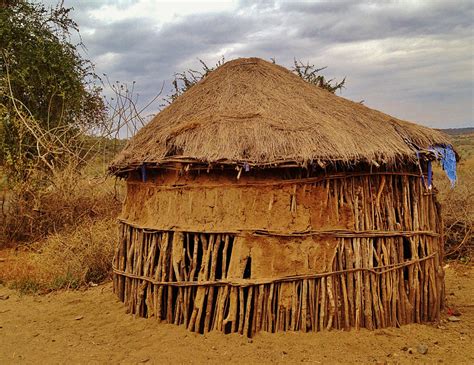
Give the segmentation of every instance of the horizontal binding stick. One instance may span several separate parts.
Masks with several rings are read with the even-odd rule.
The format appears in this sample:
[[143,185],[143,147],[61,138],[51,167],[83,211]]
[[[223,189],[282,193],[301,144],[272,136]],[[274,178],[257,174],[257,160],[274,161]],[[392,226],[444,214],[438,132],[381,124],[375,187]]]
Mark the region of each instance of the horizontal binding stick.
[[[366,238],[389,237],[394,237],[398,236],[405,237],[411,237],[419,235],[422,235],[434,237],[438,237],[441,235],[437,232],[426,230],[346,230],[342,229],[330,230],[319,230],[297,231],[290,232],[288,231],[276,231],[255,229],[251,230],[242,230],[234,231],[230,230],[226,231],[195,230],[191,229],[183,229],[179,227],[174,227],[173,232],[180,232],[200,234],[236,234],[244,233],[253,234],[259,236],[263,236],[267,235],[278,236],[296,237],[303,236],[328,236],[340,238]],[[130,226],[136,229],[141,229],[145,233],[158,233],[170,231],[167,226],[159,229],[140,226],[120,218],[117,220],[122,223]]]
[[[357,222],[352,229],[287,232],[280,232],[252,229],[234,233],[248,232],[255,235],[267,235],[292,237],[314,235],[340,237],[332,266],[327,267],[331,272],[258,279],[227,279],[227,255],[217,249],[209,251],[213,260],[205,259],[208,275],[199,278],[188,271],[181,277],[156,277],[156,269],[151,269],[146,264],[159,266],[162,260],[148,262],[148,258],[159,254],[151,252],[146,237],[151,234],[159,240],[161,236],[178,232],[193,236],[213,234],[229,237],[232,233],[216,232],[188,231],[175,227],[164,229],[148,229],[123,222],[122,238],[123,248],[116,251],[113,265],[115,285],[118,292],[123,292],[128,310],[143,316],[158,313],[165,317],[168,308],[172,308],[176,324],[183,324],[189,328],[189,322],[198,291],[206,293],[206,300],[200,308],[201,314],[192,328],[200,333],[213,329],[229,332],[240,332],[249,336],[261,330],[272,332],[279,330],[321,330],[333,328],[380,328],[408,323],[438,319],[444,295],[441,276],[442,236],[436,232],[440,229],[433,197],[421,195],[423,187],[419,179],[384,174],[373,182],[364,182],[364,188],[357,190],[357,181],[334,179],[328,182],[327,204],[338,214],[346,208],[357,213]],[[167,294],[170,290],[173,294],[183,290],[188,313],[184,314],[174,294],[170,307]],[[197,250],[197,243],[185,242],[188,270],[194,268],[193,248]],[[159,286],[163,292],[163,311],[156,311]],[[291,304],[285,298],[284,285],[294,287]],[[214,263],[222,264],[222,274],[212,277]],[[402,190],[394,187],[403,180],[413,180],[409,186],[404,181]],[[409,245],[409,256],[403,251],[404,243]],[[130,254],[133,258],[131,267],[127,267]],[[411,212],[411,216],[402,214],[405,210]],[[120,280],[124,287],[120,291]],[[142,285],[147,291],[139,290]],[[198,259],[197,266],[203,265]],[[151,284],[154,290],[150,294]]]
[[378,175],[385,175],[408,176],[421,178],[423,176],[419,173],[401,172],[377,172],[367,173],[363,173],[339,174],[335,174],[323,176],[305,178],[284,180],[271,182],[252,182],[229,184],[187,184],[165,185],[159,185],[153,182],[131,181],[127,181],[127,184],[134,185],[150,185],[160,190],[191,189],[221,188],[224,187],[247,187],[260,186],[264,187],[269,186],[280,186],[298,184],[312,184],[329,180],[346,179],[357,177],[364,177]]
[[113,268],[113,273],[131,278],[148,281],[156,285],[181,286],[224,286],[245,287],[253,285],[258,285],[282,282],[288,282],[300,280],[320,278],[354,272],[368,272],[377,275],[381,275],[391,271],[398,270],[433,258],[439,253],[435,252],[425,257],[401,263],[371,268],[355,268],[315,274],[289,276],[285,277],[268,279],[255,279],[257,280],[246,279],[236,280],[238,279],[228,280],[202,281],[157,281],[152,278],[133,274],[122,271],[116,268]]

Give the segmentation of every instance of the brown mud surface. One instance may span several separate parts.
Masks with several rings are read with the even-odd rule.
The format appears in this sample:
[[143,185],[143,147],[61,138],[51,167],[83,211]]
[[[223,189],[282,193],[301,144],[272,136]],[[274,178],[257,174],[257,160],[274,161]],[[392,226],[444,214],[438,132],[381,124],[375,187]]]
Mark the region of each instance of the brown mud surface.
[[[371,363],[378,364],[415,363],[474,364],[474,268],[450,264],[446,271],[447,307],[460,311],[459,322],[449,322],[445,313],[440,324],[414,325],[371,331],[365,330],[345,332],[337,330],[315,333],[259,333],[251,340],[238,335],[223,335],[216,333],[197,335],[177,326],[157,323],[154,319],[135,318],[125,313],[123,304],[118,301],[112,292],[111,282],[85,291],[68,291],[39,296],[21,295],[16,291],[0,286],[0,364],[15,363],[171,363],[175,364],[202,363],[241,363],[245,364],[310,362],[316,364],[337,363]],[[422,344],[427,346],[428,352],[422,355],[418,350]]]

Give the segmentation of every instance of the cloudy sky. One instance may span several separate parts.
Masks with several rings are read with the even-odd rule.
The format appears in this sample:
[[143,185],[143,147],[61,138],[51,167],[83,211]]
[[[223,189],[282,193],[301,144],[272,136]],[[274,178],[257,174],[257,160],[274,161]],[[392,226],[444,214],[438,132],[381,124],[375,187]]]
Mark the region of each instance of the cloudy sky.
[[239,57],[257,56],[266,59],[275,58],[280,65],[291,66],[294,57],[321,66],[329,66],[324,72],[325,76],[339,80],[347,76],[347,85],[341,95],[400,118],[439,128],[474,126],[474,1],[432,0],[392,1],[253,1],[247,0],[235,1],[87,0],[65,0],[65,6],[74,8],[72,15],[79,25],[89,58],[95,63],[98,74],[107,73],[110,79],[130,83],[135,80],[142,103],[156,93],[164,81],[168,87],[173,73],[189,68],[198,68],[200,58],[211,65],[223,56],[228,60]]

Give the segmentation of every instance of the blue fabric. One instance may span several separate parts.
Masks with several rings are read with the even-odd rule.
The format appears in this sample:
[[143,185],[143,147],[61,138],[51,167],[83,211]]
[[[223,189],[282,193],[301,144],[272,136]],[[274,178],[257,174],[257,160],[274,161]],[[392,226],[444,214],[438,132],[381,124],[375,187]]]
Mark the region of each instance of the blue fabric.
[[429,149],[435,153],[436,157],[440,159],[442,167],[451,183],[451,186],[454,187],[457,179],[456,168],[456,158],[455,153],[452,146],[443,147],[441,146],[435,146]]

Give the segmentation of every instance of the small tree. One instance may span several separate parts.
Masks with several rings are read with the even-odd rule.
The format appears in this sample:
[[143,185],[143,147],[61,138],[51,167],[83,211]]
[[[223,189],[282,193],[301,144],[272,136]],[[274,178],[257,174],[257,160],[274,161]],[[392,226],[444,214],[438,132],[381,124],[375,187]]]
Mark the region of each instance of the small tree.
[[172,94],[165,100],[169,104],[176,100],[176,98],[185,92],[201,80],[209,75],[213,71],[225,63],[224,56],[221,59],[217,61],[214,67],[209,67],[203,60],[199,59],[199,61],[201,64],[202,70],[200,71],[189,69],[187,71],[179,72],[174,74],[174,78],[172,82],[173,90]]
[[63,7],[62,1],[55,8],[47,9],[44,5],[21,0],[0,0],[0,39],[2,52],[0,57],[0,163],[11,177],[24,179],[31,164],[60,164],[62,159],[53,145],[74,148],[67,140],[78,133],[78,129],[97,124],[104,118],[105,110],[99,87],[95,83],[96,78],[91,62],[81,56],[76,45],[71,44],[71,34],[79,34],[77,25],[70,17],[71,9]]
[[327,90],[334,94],[338,90],[342,90],[345,84],[346,78],[344,77],[342,81],[338,82],[334,82],[334,79],[326,80],[324,76],[320,74],[321,71],[326,69],[327,66],[321,68],[317,68],[313,65],[309,63],[304,64],[303,62],[294,59],[294,66],[291,70],[300,77],[307,82]]

